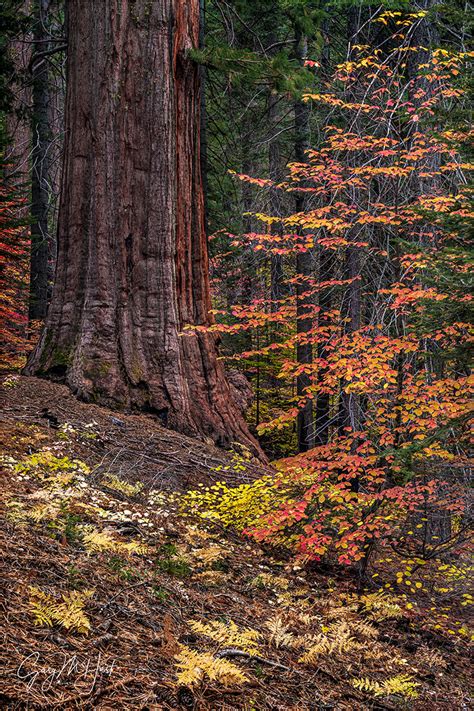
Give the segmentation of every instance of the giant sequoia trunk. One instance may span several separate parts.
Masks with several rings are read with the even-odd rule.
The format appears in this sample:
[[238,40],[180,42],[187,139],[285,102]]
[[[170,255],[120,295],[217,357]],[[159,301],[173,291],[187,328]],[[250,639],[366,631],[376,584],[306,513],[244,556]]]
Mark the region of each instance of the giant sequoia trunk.
[[26,368],[27,373],[61,378],[81,397],[113,406],[142,409],[157,414],[166,426],[191,435],[206,435],[222,445],[236,439],[257,447],[237,409],[217,355],[216,340],[212,334],[181,335],[186,325],[209,325],[210,300],[199,143],[200,111],[199,70],[186,54],[199,41],[199,0],[105,0],[85,4],[76,0],[67,1],[68,73],[66,104],[66,136],[58,231],[58,256],[55,286],[44,333]]

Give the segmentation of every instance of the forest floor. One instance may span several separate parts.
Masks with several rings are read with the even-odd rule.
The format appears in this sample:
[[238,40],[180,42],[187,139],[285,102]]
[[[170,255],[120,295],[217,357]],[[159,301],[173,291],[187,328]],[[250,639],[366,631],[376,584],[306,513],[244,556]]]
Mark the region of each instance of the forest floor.
[[[473,708],[469,688],[470,670],[466,644],[424,628],[413,611],[373,591],[357,592],[354,580],[336,569],[303,570],[275,551],[269,552],[214,524],[195,520],[180,508],[180,491],[224,479],[236,483],[265,473],[256,462],[242,466],[240,456],[166,430],[148,416],[124,415],[77,401],[64,386],[11,375],[0,386],[0,424],[2,495],[0,536],[3,556],[1,709],[128,709],[279,710],[436,709],[449,711]],[[365,689],[354,686],[353,679],[369,679]]]

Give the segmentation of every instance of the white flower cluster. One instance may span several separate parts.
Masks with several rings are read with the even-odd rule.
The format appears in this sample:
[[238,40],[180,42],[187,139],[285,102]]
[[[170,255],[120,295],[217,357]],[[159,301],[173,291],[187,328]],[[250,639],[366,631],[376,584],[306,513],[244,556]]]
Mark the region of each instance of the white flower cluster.
[[153,507],[155,513],[165,517],[169,515],[169,496],[165,493],[159,490],[154,489],[149,492],[147,501],[149,506]]

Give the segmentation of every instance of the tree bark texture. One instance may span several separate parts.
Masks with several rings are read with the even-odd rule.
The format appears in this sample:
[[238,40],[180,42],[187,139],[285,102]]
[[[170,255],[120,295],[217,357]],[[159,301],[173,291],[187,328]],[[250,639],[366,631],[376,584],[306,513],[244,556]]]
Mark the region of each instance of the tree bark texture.
[[49,0],[35,0],[34,13],[35,20],[34,31],[35,42],[31,64],[32,82],[32,121],[31,125],[32,147],[31,188],[31,242],[29,320],[45,320],[48,306],[48,266],[50,247],[50,241],[48,224],[50,197],[51,130],[50,123],[48,61],[41,58],[44,53],[49,51],[49,39],[48,20]]
[[[32,39],[29,30],[9,43],[8,52],[14,68],[14,76],[12,83],[13,103],[5,118],[5,128],[10,141],[5,147],[5,154],[2,160],[4,164],[2,168],[6,176],[18,186],[26,190],[30,176],[31,124],[29,117],[29,109],[31,105],[31,88],[21,78],[26,74],[31,58],[31,45],[28,40]],[[19,208],[18,217],[22,220],[29,217],[29,207],[26,201],[23,206]],[[30,0],[25,0],[20,8],[22,13],[27,14],[31,11]]]
[[236,406],[217,354],[217,346],[214,334],[180,335],[187,325],[210,325],[210,298],[200,155],[200,108],[199,69],[187,56],[188,50],[199,45],[199,0],[103,0],[85,5],[79,0],[67,1],[68,72],[65,116],[66,133],[58,231],[58,256],[55,286],[44,333],[26,368],[26,373],[60,377],[81,397],[115,407],[147,410],[159,416],[164,425],[187,434],[205,436],[224,446],[235,439],[258,448]]

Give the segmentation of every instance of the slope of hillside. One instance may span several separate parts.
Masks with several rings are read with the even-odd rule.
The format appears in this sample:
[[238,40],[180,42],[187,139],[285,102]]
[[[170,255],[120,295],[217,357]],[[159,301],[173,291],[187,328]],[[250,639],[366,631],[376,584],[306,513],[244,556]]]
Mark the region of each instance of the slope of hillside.
[[1,706],[8,709],[199,709],[309,711],[319,709],[469,709],[469,661],[464,643],[424,628],[415,612],[399,598],[372,589],[357,593],[353,581],[335,569],[305,571],[277,552],[268,552],[215,525],[192,519],[182,507],[180,491],[224,479],[233,482],[256,478],[263,470],[256,462],[165,430],[150,417],[118,414],[96,406],[77,402],[64,387],[34,379],[8,377],[0,388],[2,413],[1,428],[3,594]]

